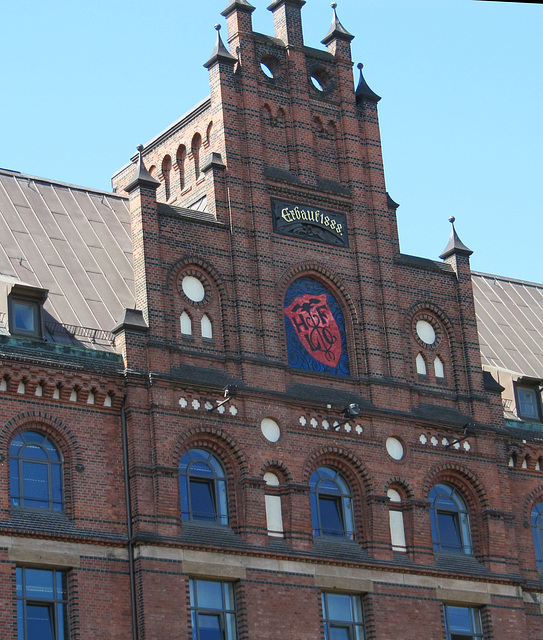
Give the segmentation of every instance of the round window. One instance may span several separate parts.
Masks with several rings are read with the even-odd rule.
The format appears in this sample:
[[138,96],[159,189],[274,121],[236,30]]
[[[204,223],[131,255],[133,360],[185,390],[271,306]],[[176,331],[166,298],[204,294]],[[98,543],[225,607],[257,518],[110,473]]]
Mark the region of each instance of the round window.
[[436,342],[436,334],[434,329],[432,325],[428,322],[424,320],[419,320],[416,324],[416,331],[418,336],[425,344],[432,345]]
[[270,418],[264,418],[261,422],[261,431],[263,435],[268,441],[273,442],[277,442],[279,439],[281,434],[279,425],[276,421]]
[[397,438],[393,437],[389,437],[386,441],[386,449],[389,455],[395,460],[401,460],[404,456],[404,448],[401,442]]
[[204,299],[205,295],[205,290],[203,285],[200,280],[193,276],[184,276],[182,282],[182,287],[183,291],[187,298],[193,302],[200,302]]
[[274,78],[274,74],[271,68],[264,62],[260,62],[260,67],[262,71],[269,79],[273,79]]

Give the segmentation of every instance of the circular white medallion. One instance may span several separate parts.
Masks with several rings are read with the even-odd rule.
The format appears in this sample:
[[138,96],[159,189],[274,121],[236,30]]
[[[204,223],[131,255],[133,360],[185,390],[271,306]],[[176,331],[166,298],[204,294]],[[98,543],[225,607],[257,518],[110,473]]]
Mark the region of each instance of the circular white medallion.
[[393,437],[389,437],[386,441],[386,449],[389,455],[395,460],[401,460],[404,456],[404,448],[401,442],[397,438]]
[[182,282],[182,288],[184,293],[188,299],[194,302],[200,302],[204,299],[205,295],[205,290],[203,285],[200,280],[193,276],[184,276]]
[[273,442],[277,442],[279,439],[281,434],[279,425],[276,421],[270,418],[264,418],[261,422],[261,431],[264,436],[268,441]]
[[434,344],[436,339],[436,335],[434,329],[430,323],[423,320],[418,320],[416,326],[416,331],[419,338],[426,344],[430,345]]

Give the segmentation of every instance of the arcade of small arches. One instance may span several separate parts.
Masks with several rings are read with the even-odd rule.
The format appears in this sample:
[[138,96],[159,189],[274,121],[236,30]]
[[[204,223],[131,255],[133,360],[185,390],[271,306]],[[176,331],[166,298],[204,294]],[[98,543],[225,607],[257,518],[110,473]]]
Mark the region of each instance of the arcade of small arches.
[[196,130],[189,142],[179,144],[174,154],[167,153],[155,163],[149,167],[149,173],[163,184],[158,195],[160,200],[167,202],[174,199],[174,196],[182,194],[201,179],[202,175],[201,167],[204,160],[202,153],[210,147],[213,128],[213,121],[208,123],[204,136]]
[[[372,483],[366,470],[350,456],[316,452],[307,458],[306,468],[302,476],[306,479],[312,538],[327,541],[342,540],[364,545],[370,537],[365,533],[373,502],[367,499],[373,491]],[[240,502],[234,498],[234,487],[239,486],[243,453],[232,451],[232,443],[221,442],[211,433],[201,432],[196,440],[189,437],[176,451],[179,498],[179,515],[181,522],[222,526],[235,526],[237,519],[235,511]],[[8,448],[10,500],[11,509],[37,509],[43,512],[65,512],[66,483],[68,475],[65,468],[70,456],[64,457],[50,429],[42,431],[37,424],[28,429],[14,432]],[[482,488],[473,486],[466,475],[449,470],[435,473],[423,498],[429,511],[429,525],[434,552],[476,556],[482,554],[482,510],[487,499],[481,496]],[[292,474],[284,464],[274,461],[264,465],[260,473],[268,537],[289,539]],[[384,487],[388,509],[391,547],[394,552],[408,554],[416,543],[410,515],[413,501],[420,503],[410,486],[400,478],[392,478]],[[543,571],[543,494],[537,492],[527,501],[537,571]]]

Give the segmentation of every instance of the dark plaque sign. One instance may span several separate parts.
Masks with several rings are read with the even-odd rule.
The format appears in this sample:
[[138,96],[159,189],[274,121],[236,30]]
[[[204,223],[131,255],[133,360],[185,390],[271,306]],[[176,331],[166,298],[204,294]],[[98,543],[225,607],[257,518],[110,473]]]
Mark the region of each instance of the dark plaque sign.
[[348,239],[346,217],[343,213],[329,211],[313,206],[297,203],[288,202],[271,198],[274,232],[342,247],[348,247]]

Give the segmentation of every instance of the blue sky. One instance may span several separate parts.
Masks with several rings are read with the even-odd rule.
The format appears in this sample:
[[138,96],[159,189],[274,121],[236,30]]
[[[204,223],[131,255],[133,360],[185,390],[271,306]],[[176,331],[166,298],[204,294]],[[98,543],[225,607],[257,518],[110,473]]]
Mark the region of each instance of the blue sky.
[[[400,204],[398,218],[402,252],[436,259],[447,243],[450,227],[447,218],[453,214],[460,237],[473,251],[472,269],[542,283],[543,121],[542,113],[543,5],[470,0],[338,0],[338,15],[344,26],[356,36],[352,44],[354,63],[363,62],[366,81],[382,97],[379,108],[384,161],[388,192]],[[109,191],[111,175],[128,161],[139,142],[147,142],[208,94],[208,73],[202,66],[214,48],[214,23],[226,24],[220,14],[228,0],[163,0],[159,3],[140,0],[0,0],[0,51],[3,61],[0,109],[0,166],[29,174]],[[308,0],[302,11],[306,44],[317,48],[328,30],[332,16],[329,0]],[[273,35],[269,0],[251,0],[257,9],[253,15],[254,29]]]

